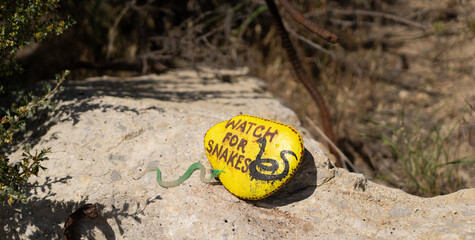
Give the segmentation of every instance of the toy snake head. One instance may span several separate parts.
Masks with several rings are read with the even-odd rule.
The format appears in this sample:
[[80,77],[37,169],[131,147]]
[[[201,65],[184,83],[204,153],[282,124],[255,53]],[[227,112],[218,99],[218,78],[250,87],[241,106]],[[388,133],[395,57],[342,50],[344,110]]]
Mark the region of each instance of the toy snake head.
[[213,178],[214,177],[218,177],[221,173],[225,173],[224,167],[223,170],[214,169],[212,173]]

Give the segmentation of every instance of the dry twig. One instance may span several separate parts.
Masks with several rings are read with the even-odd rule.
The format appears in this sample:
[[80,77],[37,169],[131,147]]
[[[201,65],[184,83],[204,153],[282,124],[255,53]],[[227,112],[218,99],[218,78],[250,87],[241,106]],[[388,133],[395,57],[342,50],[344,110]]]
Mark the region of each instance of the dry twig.
[[410,26],[422,29],[422,30],[426,30],[427,26],[423,24],[410,20],[407,18],[397,16],[393,14],[381,12],[367,10],[355,9],[344,10],[340,9],[327,9],[327,10],[319,12],[307,14],[307,17],[313,15],[350,15],[365,16],[380,17],[388,19]]
[[295,37],[301,41],[304,42],[315,49],[328,55],[331,56],[332,59],[336,59],[336,57],[335,53],[322,47],[322,46],[299,34],[295,31],[289,28],[288,31]]
[[338,36],[333,33],[329,32],[328,30],[324,29],[307,19],[303,14],[298,11],[286,0],[280,0],[281,5],[282,5],[287,12],[298,22],[304,26],[311,31],[315,33],[324,39],[330,42],[334,43],[338,42]]
[[322,130],[316,125],[313,122],[310,118],[306,116],[306,119],[310,124],[319,134],[326,142],[334,148],[335,148],[339,155],[342,160],[343,158],[343,163],[345,168],[349,168],[347,166],[347,163],[352,169],[356,169],[356,167],[342,151],[337,147],[335,143],[331,141]]

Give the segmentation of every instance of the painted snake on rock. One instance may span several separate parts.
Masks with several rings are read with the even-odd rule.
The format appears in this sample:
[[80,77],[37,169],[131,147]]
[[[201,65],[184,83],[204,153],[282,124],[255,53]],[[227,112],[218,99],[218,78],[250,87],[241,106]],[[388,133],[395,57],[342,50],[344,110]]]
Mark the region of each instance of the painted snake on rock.
[[[279,168],[279,164],[277,160],[273,159],[263,159],[262,156],[265,152],[265,150],[267,143],[266,138],[262,137],[255,141],[260,145],[260,150],[256,157],[256,159],[249,164],[249,168],[250,174],[252,179],[267,181],[272,181],[281,180],[288,175],[289,171],[289,162],[285,154],[289,154],[293,156],[298,159],[295,153],[288,150],[284,150],[280,152],[280,156],[284,163],[284,167],[283,172],[277,175],[273,175]],[[272,174],[262,174],[259,170],[272,172]]]

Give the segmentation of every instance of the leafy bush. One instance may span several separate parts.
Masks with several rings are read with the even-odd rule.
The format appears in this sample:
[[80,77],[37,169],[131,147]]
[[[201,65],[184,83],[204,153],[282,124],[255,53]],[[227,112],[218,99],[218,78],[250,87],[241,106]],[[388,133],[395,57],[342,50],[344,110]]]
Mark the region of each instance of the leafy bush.
[[[49,98],[57,91],[68,73],[56,77],[57,81],[56,85],[52,91],[49,85],[45,85],[45,94],[41,97],[35,96],[31,93],[27,94],[23,91],[13,91],[19,87],[18,74],[23,70],[17,62],[16,53],[32,41],[42,41],[51,33],[58,35],[62,33],[74,23],[70,18],[63,20],[52,12],[59,7],[59,0],[5,0],[0,2],[0,56],[1,60],[0,71],[0,97],[2,101],[0,107],[0,130],[0,202],[11,205],[14,200],[26,201],[24,185],[31,175],[37,175],[40,169],[45,169],[41,166],[41,162],[47,159],[46,155],[51,149],[43,149],[31,155],[29,147],[25,147],[22,159],[12,165],[6,153],[5,144],[14,144],[14,134],[26,129],[25,119],[32,117],[38,108],[44,106],[52,107]],[[8,97],[14,97],[13,103],[9,108]]]
[[[14,200],[26,201],[25,189],[23,187],[31,175],[37,176],[40,169],[44,170],[45,168],[41,166],[41,162],[48,159],[45,155],[51,151],[51,148],[43,149],[39,153],[31,154],[28,146],[26,146],[22,155],[22,160],[13,164],[9,164],[9,158],[2,152],[0,152],[0,202],[5,203],[6,200],[10,206]],[[31,96],[28,104],[17,108],[14,104],[10,110],[6,110],[6,115],[0,119],[0,149],[5,143],[13,144],[13,137],[16,132],[25,130],[26,126],[25,119],[33,116],[38,108],[44,106],[54,108],[49,100],[52,95],[58,90],[60,85],[64,80],[68,72],[66,71],[62,77],[57,76],[57,82],[55,87],[52,91],[48,84],[45,85],[46,94],[41,98],[35,96]]]

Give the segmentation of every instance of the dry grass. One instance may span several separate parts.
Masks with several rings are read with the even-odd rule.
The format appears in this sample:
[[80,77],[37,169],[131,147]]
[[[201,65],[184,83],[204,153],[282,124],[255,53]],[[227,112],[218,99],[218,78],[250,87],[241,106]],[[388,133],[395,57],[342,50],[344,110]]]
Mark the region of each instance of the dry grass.
[[[398,4],[396,0],[394,4],[383,4],[375,11],[388,12],[424,25],[427,29],[422,29],[381,18],[346,16],[344,24],[355,25],[350,27],[338,26],[335,15],[334,24],[326,27],[337,32],[342,40],[338,45],[328,46],[314,36],[307,36],[308,39],[323,45],[334,54],[335,58],[311,47],[306,43],[294,38],[294,43],[299,46],[300,55],[313,75],[316,84],[325,97],[331,113],[340,148],[354,161],[358,171],[362,172],[379,182],[400,188],[415,194],[427,196],[439,193],[445,194],[461,188],[475,187],[475,164],[457,165],[452,171],[451,177],[442,179],[438,189],[428,192],[411,186],[411,176],[402,173],[404,160],[395,155],[392,148],[383,141],[383,137],[393,134],[382,126],[396,126],[401,123],[400,115],[405,111],[405,124],[413,127],[420,124],[420,133],[433,133],[449,137],[443,141],[443,147],[450,154],[442,161],[454,161],[462,157],[468,160],[475,160],[475,145],[474,141],[475,121],[473,107],[475,100],[475,73],[473,69],[475,61],[475,33],[473,29],[473,22],[475,6],[469,3],[458,4],[454,1],[411,1],[411,5]],[[274,50],[258,60],[264,64],[253,69],[253,73],[267,80],[269,90],[289,103],[303,120],[306,115],[318,122],[318,110],[302,86],[293,81],[295,77],[275,33],[271,29],[261,43]],[[321,16],[322,8],[307,12],[307,16]],[[287,20],[290,29],[298,29],[294,24]],[[423,140],[412,142],[418,144]],[[263,47],[257,44],[256,49]],[[455,127],[451,133],[451,126]],[[426,176],[419,176],[421,180]],[[406,140],[399,139],[400,143]],[[333,8],[327,5],[327,9]]]

